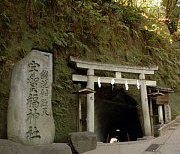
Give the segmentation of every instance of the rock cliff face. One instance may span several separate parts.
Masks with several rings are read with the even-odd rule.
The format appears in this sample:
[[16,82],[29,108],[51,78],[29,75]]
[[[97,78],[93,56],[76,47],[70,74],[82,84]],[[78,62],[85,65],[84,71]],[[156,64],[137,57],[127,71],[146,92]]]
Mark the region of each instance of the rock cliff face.
[[[153,78],[157,81],[159,85],[173,88],[176,93],[171,100],[172,107],[175,115],[180,113],[178,105],[179,93],[180,82],[178,74],[179,70],[179,38],[178,34],[173,37],[173,43],[169,42],[168,32],[164,25],[145,17],[133,7],[122,6],[115,3],[101,3],[100,1],[94,2],[88,0],[83,2],[79,1],[63,0],[53,0],[23,1],[3,0],[0,9],[2,10],[1,17],[1,31],[0,35],[1,39],[0,44],[1,51],[0,52],[0,123],[0,138],[6,138],[6,117],[10,86],[10,80],[12,69],[15,63],[20,60],[31,51],[32,48],[52,52],[54,60],[53,65],[54,66],[52,103],[56,129],[55,142],[65,141],[68,133],[76,131],[77,99],[76,95],[71,95],[71,92],[86,86],[83,84],[74,84],[71,79],[71,73],[77,72],[69,65],[68,60],[70,55],[86,60],[134,66],[134,65],[143,66],[159,65],[159,70]],[[133,94],[139,104],[138,94],[133,89],[129,92]],[[107,75],[109,72],[102,72],[103,75]],[[152,25],[156,25],[155,29]]]

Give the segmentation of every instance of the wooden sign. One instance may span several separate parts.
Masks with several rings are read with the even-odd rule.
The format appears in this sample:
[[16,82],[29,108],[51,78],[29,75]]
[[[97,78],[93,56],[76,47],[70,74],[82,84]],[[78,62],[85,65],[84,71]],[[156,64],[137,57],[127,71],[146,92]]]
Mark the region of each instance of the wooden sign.
[[169,98],[168,94],[164,94],[163,96],[157,96],[157,104],[168,104],[168,100]]

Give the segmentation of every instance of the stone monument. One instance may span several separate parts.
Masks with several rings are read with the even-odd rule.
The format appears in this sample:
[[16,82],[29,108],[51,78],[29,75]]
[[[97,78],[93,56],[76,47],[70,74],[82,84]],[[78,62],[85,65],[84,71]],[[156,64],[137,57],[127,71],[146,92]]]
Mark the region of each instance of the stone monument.
[[12,75],[10,91],[10,95],[8,107],[8,122],[7,127],[8,139],[12,141],[18,142],[29,145],[42,145],[52,143],[54,140],[55,129],[53,116],[52,111],[51,99],[52,83],[52,54],[43,52],[36,50],[32,50],[29,55],[28,55],[23,59],[16,64],[13,70]]

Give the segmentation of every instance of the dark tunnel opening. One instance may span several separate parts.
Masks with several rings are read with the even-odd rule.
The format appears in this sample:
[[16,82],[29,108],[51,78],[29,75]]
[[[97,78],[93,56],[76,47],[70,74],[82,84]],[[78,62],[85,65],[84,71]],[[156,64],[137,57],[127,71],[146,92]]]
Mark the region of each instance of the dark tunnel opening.
[[111,138],[116,138],[120,142],[130,141],[134,141],[143,136],[140,120],[137,107],[137,102],[129,95],[123,90],[125,89],[116,89],[112,90],[110,86],[105,87],[101,88],[96,88],[95,101],[95,129],[98,137],[98,141],[106,143],[106,142],[110,142]]

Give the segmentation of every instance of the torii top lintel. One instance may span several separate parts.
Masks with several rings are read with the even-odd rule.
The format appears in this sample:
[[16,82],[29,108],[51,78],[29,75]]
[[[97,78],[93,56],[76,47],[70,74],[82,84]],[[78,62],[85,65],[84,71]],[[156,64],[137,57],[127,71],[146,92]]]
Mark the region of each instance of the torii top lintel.
[[147,67],[131,66],[127,66],[111,64],[104,63],[98,62],[91,62],[80,60],[74,57],[70,56],[70,62],[75,63],[76,63],[76,67],[78,68],[85,69],[102,70],[106,71],[121,72],[129,73],[144,74],[154,74],[154,71],[159,69],[158,68],[157,66],[153,67]]

